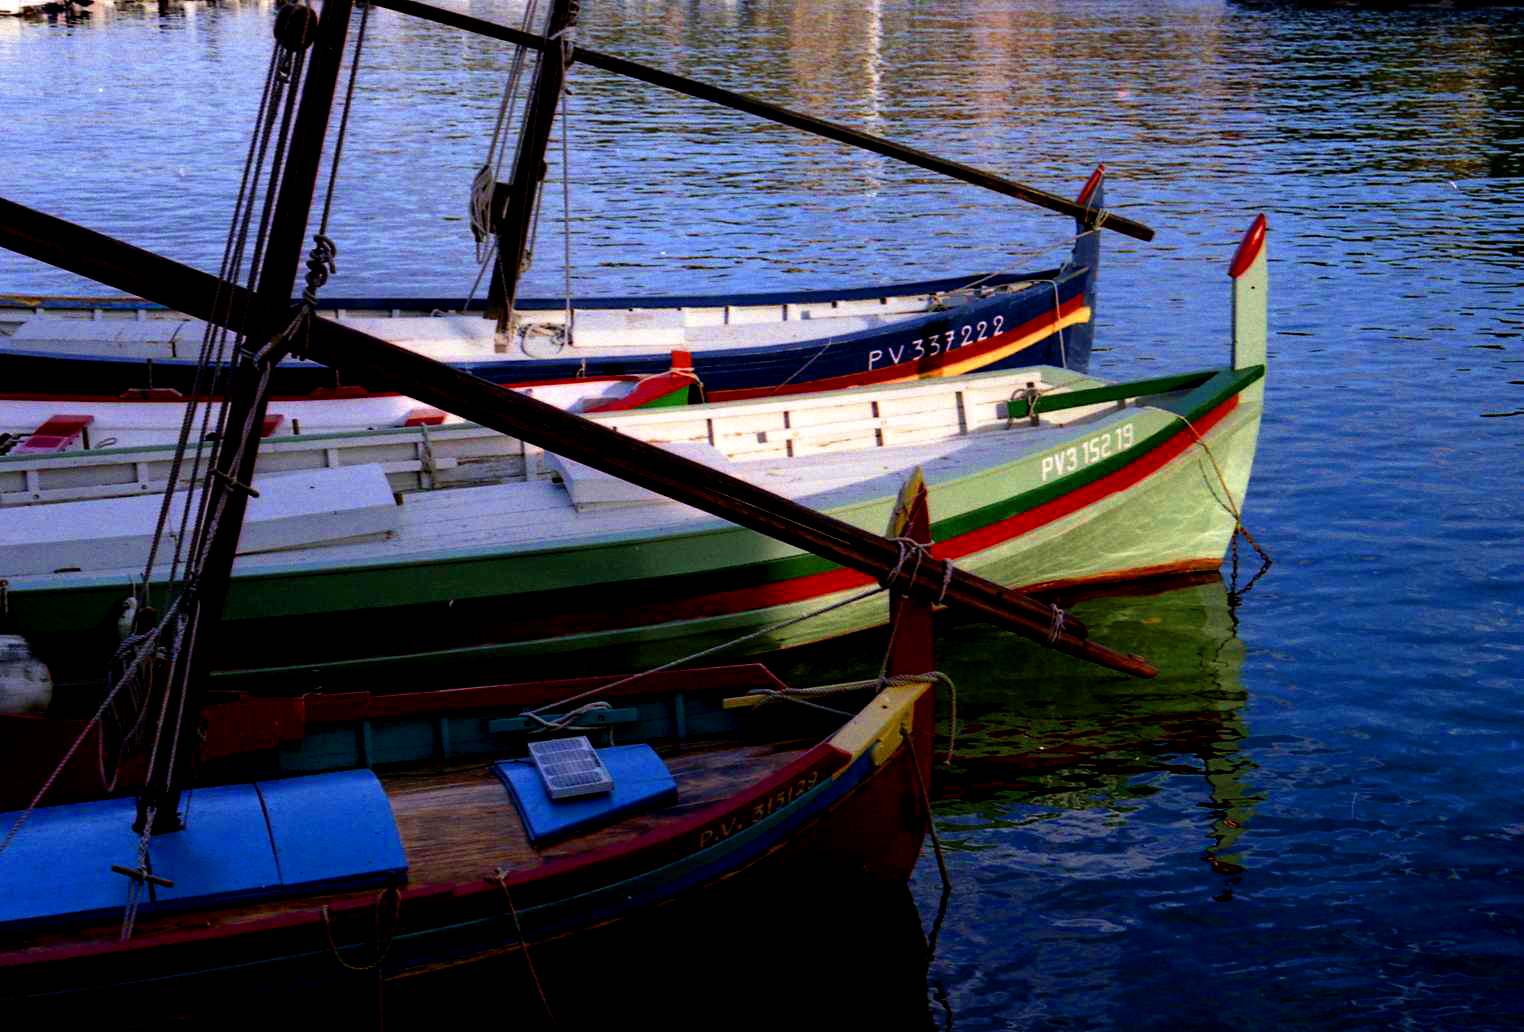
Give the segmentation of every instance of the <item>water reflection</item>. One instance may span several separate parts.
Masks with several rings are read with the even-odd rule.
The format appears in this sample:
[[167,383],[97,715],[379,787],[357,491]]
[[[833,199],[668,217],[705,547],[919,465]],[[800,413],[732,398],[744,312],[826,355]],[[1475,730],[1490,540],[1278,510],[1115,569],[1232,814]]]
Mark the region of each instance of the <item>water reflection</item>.
[[1251,825],[1260,796],[1250,782],[1255,766],[1240,746],[1247,734],[1242,711],[1248,697],[1240,680],[1245,648],[1237,636],[1229,586],[1216,577],[1164,591],[1078,602],[1071,610],[1089,626],[1091,638],[1114,648],[1146,655],[1161,671],[1152,682],[1118,677],[1057,654],[1038,650],[982,626],[957,627],[939,639],[940,659],[958,684],[958,722],[952,762],[935,768],[936,811],[954,848],[982,849],[982,831],[1021,826],[1091,813],[1107,825],[1121,821],[1168,785],[1198,813],[1196,840],[1203,860],[1221,881],[1213,891],[1229,897],[1245,863],[1239,841]]

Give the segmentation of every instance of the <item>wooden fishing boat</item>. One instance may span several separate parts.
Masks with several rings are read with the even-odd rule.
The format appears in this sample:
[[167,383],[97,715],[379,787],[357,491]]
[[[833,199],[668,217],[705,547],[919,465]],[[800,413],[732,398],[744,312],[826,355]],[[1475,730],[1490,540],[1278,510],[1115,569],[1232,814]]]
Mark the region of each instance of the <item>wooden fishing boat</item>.
[[[0,242],[171,306],[240,327],[227,382],[228,409],[211,448],[211,476],[178,498],[186,515],[170,524],[177,478],[170,475],[144,569],[156,576],[154,550],[163,534],[189,538],[173,598],[144,595],[104,676],[104,698],[78,723],[67,713],[5,719],[7,784],[38,783],[1,842],[0,964],[0,1004],[9,1021],[75,1020],[105,1027],[248,1015],[313,1018],[358,967],[378,1001],[412,1001],[415,1015],[434,1010],[458,971],[499,989],[505,956],[585,997],[593,977],[639,951],[641,926],[656,911],[685,903],[712,908],[772,877],[825,890],[866,880],[904,883],[927,825],[926,776],[932,722],[930,612],[933,601],[984,615],[1068,653],[1146,677],[1153,668],[1089,640],[1082,625],[930,553],[926,488],[912,475],[890,505],[887,538],[597,422],[474,377],[336,322],[287,310],[351,10],[349,0],[327,0],[321,18],[301,4],[281,7],[272,62],[273,112],[287,89],[302,91],[275,135],[294,142],[270,178],[273,204],[248,206],[246,227],[269,243],[249,289],[0,200]],[[238,608],[235,556],[283,539],[293,555],[306,554],[314,527],[385,537],[391,490],[376,464],[340,466],[341,494],[381,487],[385,503],[335,506],[319,478],[295,471],[255,477],[260,451],[290,443],[262,438],[271,380],[284,352],[296,346],[380,389],[395,390],[562,456],[562,482],[592,486],[591,505],[609,501],[605,480],[572,471],[577,462],[736,524],[696,521],[701,534],[760,533],[871,578],[890,591],[888,643],[867,694],[841,708],[791,694],[757,671],[645,672],[613,681],[450,689],[438,679],[295,697],[277,677],[221,698],[208,677],[244,626],[222,620]],[[1263,374],[1263,311],[1239,368],[1167,388],[1204,434],[1223,424]],[[1140,410],[1126,426],[1092,425],[1086,449],[1030,456],[1055,476],[1095,467],[1153,439],[1154,417]],[[70,501],[7,509],[7,528],[33,515],[32,552]],[[558,0],[540,47],[569,51],[556,22],[576,5]],[[122,513],[92,508],[96,538],[109,538],[126,524]],[[0,595],[6,620],[23,616],[24,574]],[[1114,406],[1095,393],[1056,402],[1054,411]],[[566,490],[544,479],[487,487],[492,490]],[[84,570],[40,573],[68,591]],[[576,562],[585,577],[598,558],[583,540]],[[1025,394],[1026,419],[1041,421],[1044,399]],[[44,742],[73,736],[63,752],[38,758]],[[511,996],[515,1018],[533,1020],[524,996]],[[427,461],[435,469],[428,429],[418,428]],[[619,744],[585,740],[612,727]],[[82,766],[101,786],[74,782]],[[1247,266],[1264,271],[1257,242]],[[370,628],[372,656],[386,629]],[[142,500],[99,497],[90,506]],[[173,463],[198,461],[182,447]]]
[[[139,805],[132,794],[102,797],[97,758],[100,723],[1,715],[9,799],[48,784],[52,804],[0,814],[0,870],[10,888],[0,900],[0,996],[9,1020],[25,1024],[58,1015],[114,1026],[222,1012],[233,999],[290,1012],[294,1002],[339,994],[352,1009],[355,964],[375,968],[371,991],[392,995],[389,1012],[428,999],[440,979],[470,968],[499,988],[534,972],[547,1014],[574,1008],[609,936],[693,901],[708,905],[781,877],[816,890],[872,882],[903,885],[918,855],[925,826],[934,701],[929,606],[899,599],[881,678],[797,694],[757,666],[384,695],[365,692],[283,699],[213,694],[204,698],[197,785],[185,801],[185,827],[155,835],[132,829]],[[898,512],[901,534],[925,536],[925,490],[912,480]],[[114,770],[118,794],[143,790],[145,765],[140,756]],[[541,1016],[525,994],[515,1008],[531,1021]],[[83,753],[68,748],[84,735],[94,735]],[[536,763],[539,748],[558,759]]]
[[[222,276],[213,276],[1,199],[0,244],[201,320],[216,328],[203,341],[198,389],[211,382],[235,401],[225,420],[230,443],[211,442],[207,491],[181,497],[181,512],[209,507],[223,518],[242,521],[251,499],[258,500],[239,544],[244,552],[273,550],[303,565],[316,560],[304,610],[334,624],[319,635],[311,626],[265,653],[261,665],[297,641],[315,642],[331,631],[340,651],[330,656],[281,656],[281,661],[349,664],[363,657],[348,650],[362,638],[369,657],[393,630],[406,653],[425,651],[487,658],[480,650],[538,639],[571,647],[589,630],[599,639],[582,645],[658,643],[674,638],[663,625],[684,624],[686,617],[662,613],[722,591],[724,582],[741,573],[738,589],[703,622],[706,635],[728,623],[749,623],[774,602],[747,580],[788,583],[787,605],[838,590],[840,573],[799,567],[800,550],[878,577],[897,562],[896,546],[854,524],[780,497],[772,491],[597,423],[564,413],[410,348],[381,340],[351,322],[322,317],[316,297],[331,270],[333,247],[325,236],[327,212],[316,234],[301,304],[289,308],[348,26],[326,12],[344,0],[331,0],[321,21],[310,7],[287,5],[276,17],[274,62],[295,67],[310,47],[324,86],[305,85],[302,106],[288,105],[277,149],[249,151],[251,181],[265,184],[269,203],[258,209],[253,195],[241,199]],[[509,457],[498,479],[521,479],[444,493],[457,502],[486,503],[489,523],[517,523],[514,541],[489,528],[488,552],[471,553],[468,537],[433,515],[425,522],[435,541],[418,552],[423,536],[399,533],[402,508],[392,503],[384,471],[374,463],[253,480],[271,392],[277,390],[283,361],[291,354],[342,371],[345,382],[398,393],[530,443],[567,461],[628,481],[745,528],[705,520],[682,508],[626,506],[617,519],[578,511],[564,488],[544,479],[537,450],[532,464]],[[553,6],[543,36],[521,32],[407,0],[387,0],[403,13],[454,26],[542,53],[527,102],[513,176],[490,191],[490,225],[498,257],[487,302],[502,323],[510,324],[548,135],[568,63],[591,64],[853,144],[1047,207],[1082,222],[1083,235],[1105,229],[1148,239],[1153,232],[1114,212],[1102,212],[895,144],[647,67],[570,45],[564,37],[577,5],[560,0]],[[205,540],[168,526],[171,505],[159,506],[148,537],[139,536],[137,504],[151,499],[100,497],[121,493],[89,473],[86,495],[94,497],[83,517],[95,555],[62,544],[57,531],[74,523],[61,506],[12,510],[0,528],[8,537],[4,610],[10,633],[26,634],[65,682],[96,666],[98,642],[88,641],[102,615],[87,594],[121,579],[108,571],[124,545],[147,545],[146,577],[152,582],[162,573],[153,558],[159,542],[168,556],[205,547]],[[1006,591],[938,561],[916,573],[919,588],[929,591],[938,572],[943,595],[1003,620],[1017,600]],[[340,599],[319,567],[330,559],[326,572],[344,575],[384,567],[407,582],[432,583],[433,597],[399,601],[377,585],[348,584],[382,605],[356,608]],[[852,493],[839,504],[822,495],[816,503],[851,516],[873,511],[880,520],[888,505],[881,477],[866,494],[854,475],[838,473],[799,482],[799,496],[818,495],[835,481]],[[487,555],[530,564],[513,573],[532,574],[537,614],[569,618],[548,630],[507,612],[500,597],[505,570]],[[935,349],[926,337],[914,359],[933,375],[923,383],[949,382],[960,369],[965,338],[959,330]],[[596,614],[648,576],[664,595],[647,617],[604,619]],[[450,480],[445,467],[461,465],[457,456],[434,454],[434,437],[422,426],[415,446],[430,486]],[[145,455],[145,463],[113,464],[106,477],[133,480],[132,494],[161,475]],[[199,476],[203,440],[181,442],[195,454],[174,454],[167,477],[172,484],[183,469]],[[248,269],[250,287],[237,284],[245,260],[234,241],[267,240],[260,269]],[[1023,599],[1016,625],[1040,637],[1052,616]],[[50,497],[38,485],[49,470],[21,456],[17,465],[35,502]],[[580,500],[601,491],[600,478],[561,464],[560,479],[577,481]],[[250,626],[239,623],[237,600],[226,614],[222,644],[230,648]],[[405,555],[363,557],[363,548],[387,541],[409,540]],[[288,596],[253,603],[273,619],[289,619]],[[116,586],[109,627],[132,629],[138,618],[125,614]],[[236,361],[220,369],[208,360],[223,349],[229,332]],[[151,586],[136,599],[141,614],[154,609],[160,600]],[[616,554],[615,577],[600,582],[595,565]],[[1058,634],[1062,647],[1087,652],[1081,635]],[[247,661],[229,652],[215,664],[224,669],[247,668]],[[452,567],[419,565],[453,550],[458,561]],[[400,616],[412,610],[399,628],[373,622],[374,618]],[[980,351],[982,329],[971,328],[967,348]],[[417,634],[425,627],[444,635],[427,646]],[[759,533],[788,543],[781,552],[754,536]],[[673,440],[707,440],[707,432],[689,430]],[[783,456],[822,449],[784,444]],[[532,496],[546,495],[556,513],[543,512]],[[895,452],[893,473],[904,474],[903,452]],[[500,633],[505,620],[528,631]],[[256,211],[270,222],[263,228],[252,227]],[[841,413],[828,411],[813,418],[833,422]],[[259,124],[260,133],[273,134],[268,118]],[[945,427],[915,437],[947,436]],[[703,548],[682,543],[695,533]],[[254,601],[240,585],[234,597]],[[451,585],[469,589],[457,600]],[[85,454],[110,457],[109,448]],[[76,457],[56,457],[66,467]],[[283,95],[288,80],[275,83]]]
[[[505,661],[554,669],[573,663],[663,662],[740,637],[742,650],[773,650],[862,629],[886,619],[881,600],[858,597],[872,578],[612,478],[510,436],[466,425],[266,439],[228,600],[215,677],[226,687],[275,681],[296,692],[361,683],[383,669],[452,680],[486,678]],[[589,416],[588,421],[705,463],[688,481],[729,474],[860,527],[882,525],[903,476],[921,467],[937,496],[936,555],[978,575],[1024,591],[1113,583],[1219,567],[1247,488],[1262,410],[1265,363],[1265,223],[1261,217],[1246,235],[1233,261],[1234,331],[1231,359],[1220,368],[1117,384],[1051,367],[788,398]],[[168,570],[162,562],[147,595],[137,588],[157,498],[135,498],[161,489],[175,453],[162,449],[111,449],[46,457],[0,456],[0,574],[7,582],[7,616],[61,685],[81,681],[118,643],[118,619],[132,599],[162,610]],[[829,611],[822,619],[792,623],[816,609]]]
[[[1062,264],[1022,273],[980,272],[924,281],[818,290],[706,296],[575,298],[570,335],[564,301],[524,298],[506,331],[484,313],[485,304],[457,298],[372,298],[327,300],[319,310],[337,321],[505,386],[585,376],[632,376],[665,373],[674,349],[692,353],[692,375],[710,398],[727,399],[885,383],[1042,363],[1085,371],[1092,347],[1100,231],[1080,230]],[[136,299],[40,297],[0,296],[0,384],[21,385],[31,393],[118,397],[133,390],[170,389],[192,394],[205,322]],[[342,386],[366,386],[311,360],[288,358],[275,369],[271,390],[292,398]],[[1100,211],[1102,178],[1099,169],[1078,199],[1082,206]]]

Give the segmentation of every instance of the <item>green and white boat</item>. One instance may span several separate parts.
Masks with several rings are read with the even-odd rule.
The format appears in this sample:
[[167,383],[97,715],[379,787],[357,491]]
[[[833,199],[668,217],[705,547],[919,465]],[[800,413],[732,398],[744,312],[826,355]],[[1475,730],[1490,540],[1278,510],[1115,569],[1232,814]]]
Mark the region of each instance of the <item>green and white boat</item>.
[[[217,687],[305,692],[359,687],[381,670],[440,686],[623,663],[668,662],[732,641],[731,655],[799,645],[883,623],[887,604],[868,576],[477,425],[289,436],[264,441],[214,660]],[[1267,340],[1265,222],[1260,216],[1232,261],[1233,323],[1230,361],[1221,367],[1124,383],[1045,366],[872,388],[589,417],[858,527],[883,527],[906,474],[921,467],[933,500],[934,555],[1011,589],[1042,591],[1217,569],[1238,523],[1263,410]],[[42,457],[0,456],[0,563],[6,619],[63,687],[96,677],[134,606],[163,606],[175,547],[169,534],[144,592],[142,561],[172,449],[107,449]]]

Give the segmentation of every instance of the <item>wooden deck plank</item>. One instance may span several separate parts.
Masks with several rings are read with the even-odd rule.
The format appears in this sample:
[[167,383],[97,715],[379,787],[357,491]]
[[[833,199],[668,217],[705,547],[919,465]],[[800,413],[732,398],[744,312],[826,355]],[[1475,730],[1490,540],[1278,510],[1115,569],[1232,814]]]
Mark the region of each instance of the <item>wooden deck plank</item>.
[[[523,873],[547,862],[647,836],[773,773],[810,749],[812,740],[778,744],[701,743],[658,748],[678,784],[679,803],[659,811],[625,818],[614,825],[555,842],[541,851],[532,847],[508,791],[484,761],[444,763],[379,774],[393,811],[409,862],[409,886],[481,882],[502,866]],[[141,912],[136,922],[136,934],[148,935],[213,927],[344,903],[374,900],[379,890],[372,888],[228,904],[177,913]],[[116,914],[84,923],[70,923],[22,932],[0,933],[3,948],[23,950],[89,941],[114,942],[120,933],[121,917]],[[102,866],[102,878],[120,878]]]

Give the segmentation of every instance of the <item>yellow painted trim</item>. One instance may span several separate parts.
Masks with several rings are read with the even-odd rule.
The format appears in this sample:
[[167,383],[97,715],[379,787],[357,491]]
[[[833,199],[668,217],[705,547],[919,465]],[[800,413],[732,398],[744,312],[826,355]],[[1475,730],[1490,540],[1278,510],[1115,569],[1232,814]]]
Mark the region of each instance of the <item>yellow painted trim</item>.
[[867,706],[847,722],[832,738],[830,744],[850,754],[854,760],[871,749],[871,762],[877,767],[896,751],[904,735],[912,729],[914,704],[932,687],[928,681],[888,686]]
[[899,537],[905,534],[909,525],[917,498],[925,489],[924,475],[921,467],[917,466],[908,475],[900,490],[886,530],[886,536],[892,538]]
[[1082,306],[1069,315],[1014,342],[992,352],[963,361],[951,363],[933,371],[934,375],[943,377],[959,375],[998,361],[1018,351],[1029,347],[1057,331],[1091,321],[1092,310],[1087,306]]
[[980,369],[1037,343],[1056,331],[1089,322],[1092,316],[1092,311],[1089,306],[1081,306],[1069,315],[997,349],[962,361],[951,363],[922,372],[882,381],[876,381],[873,386],[885,384],[911,382],[924,379],[954,376]]

